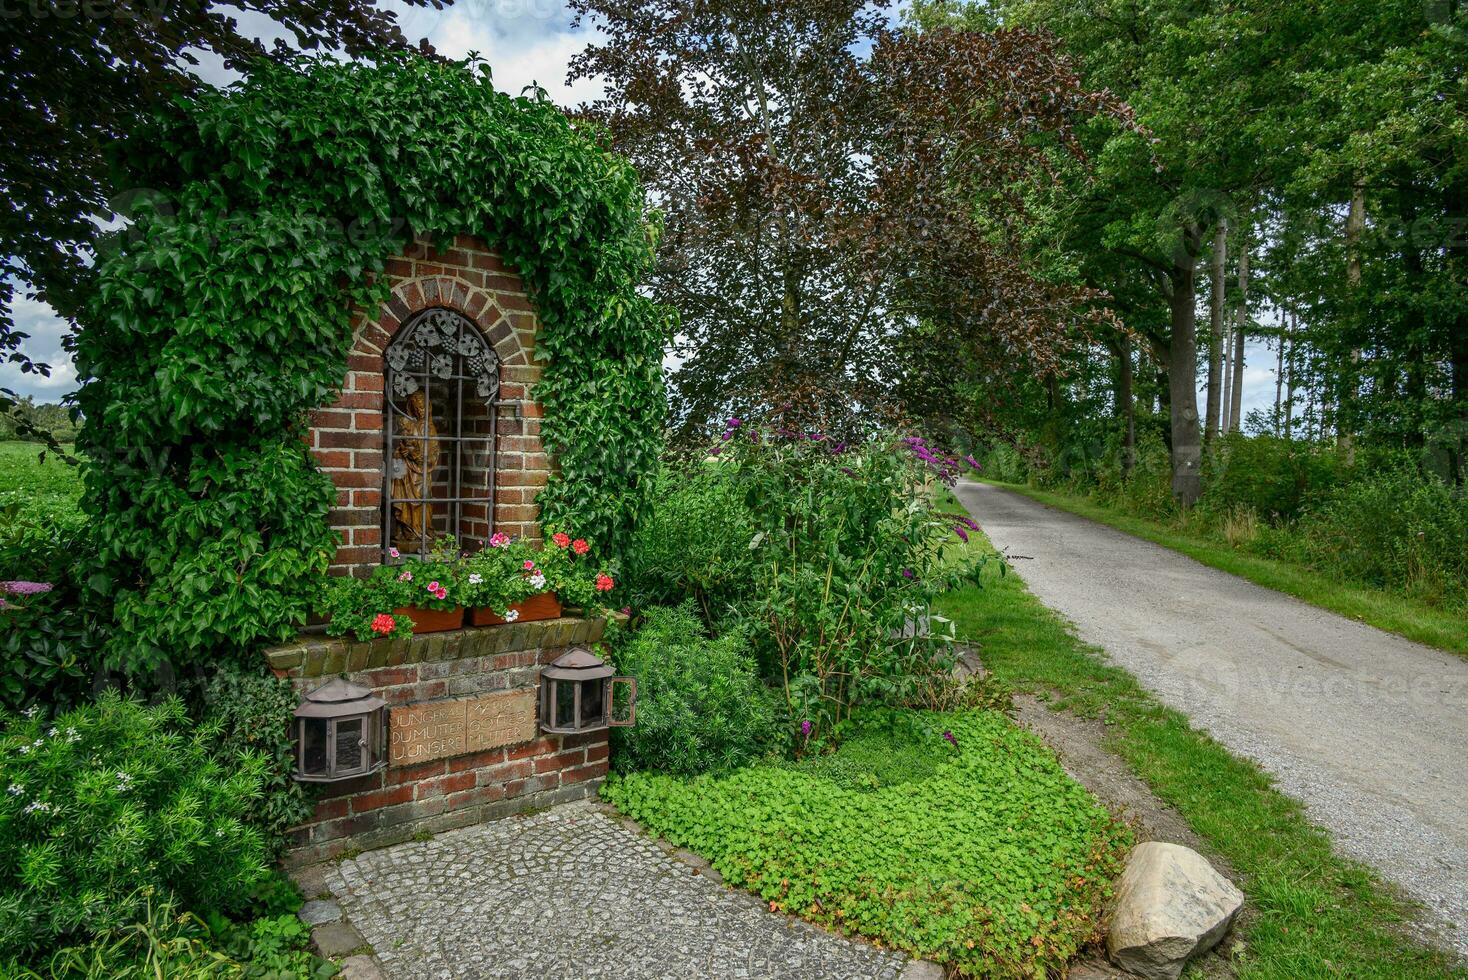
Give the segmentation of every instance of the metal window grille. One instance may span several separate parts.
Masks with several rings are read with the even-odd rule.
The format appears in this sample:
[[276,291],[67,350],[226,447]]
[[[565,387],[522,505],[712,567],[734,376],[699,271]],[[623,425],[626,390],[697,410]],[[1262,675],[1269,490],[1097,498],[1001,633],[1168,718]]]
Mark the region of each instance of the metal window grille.
[[415,316],[398,333],[385,353],[385,450],[382,541],[385,561],[391,547],[402,553],[424,556],[451,543],[455,550],[473,552],[484,546],[493,532],[496,405],[499,386],[499,360],[490,343],[473,322],[455,311],[434,307]]

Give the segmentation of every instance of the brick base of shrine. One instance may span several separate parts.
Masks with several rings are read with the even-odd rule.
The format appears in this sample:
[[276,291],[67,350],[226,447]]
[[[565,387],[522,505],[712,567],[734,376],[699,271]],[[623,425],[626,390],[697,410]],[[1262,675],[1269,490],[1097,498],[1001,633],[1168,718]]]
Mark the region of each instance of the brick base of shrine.
[[312,819],[291,830],[287,863],[304,864],[437,832],[594,795],[607,772],[609,751],[607,730],[566,736],[540,734],[538,722],[539,671],[574,645],[593,643],[601,638],[606,620],[565,618],[364,642],[305,637],[295,643],[265,651],[271,667],[303,694],[339,674],[369,688],[389,703],[388,766],[368,776],[307,788],[317,799]]

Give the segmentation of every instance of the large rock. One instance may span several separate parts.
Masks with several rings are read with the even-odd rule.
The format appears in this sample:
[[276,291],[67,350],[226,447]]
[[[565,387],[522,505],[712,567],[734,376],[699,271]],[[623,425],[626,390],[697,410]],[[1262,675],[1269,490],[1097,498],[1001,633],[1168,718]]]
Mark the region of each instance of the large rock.
[[1244,895],[1195,851],[1180,845],[1153,841],[1140,844],[1130,854],[1113,903],[1106,946],[1111,960],[1126,971],[1153,980],[1177,980],[1188,959],[1213,947],[1224,936],[1243,903]]

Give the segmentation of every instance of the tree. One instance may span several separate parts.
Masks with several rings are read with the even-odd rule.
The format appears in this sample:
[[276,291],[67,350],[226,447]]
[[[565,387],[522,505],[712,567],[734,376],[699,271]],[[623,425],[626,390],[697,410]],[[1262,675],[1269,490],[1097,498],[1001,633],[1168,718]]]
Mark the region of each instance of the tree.
[[[375,7],[370,0],[236,0],[232,3],[95,0],[85,3],[35,3],[7,5],[4,43],[0,45],[0,103],[6,121],[0,141],[0,340],[0,355],[27,373],[49,374],[49,366],[33,361],[24,350],[25,335],[15,330],[12,309],[17,282],[71,320],[86,300],[100,225],[123,208],[117,198],[134,189],[127,176],[109,166],[108,148],[127,139],[149,114],[205,84],[194,71],[205,52],[218,58],[225,68],[243,72],[255,58],[285,58],[293,48],[280,38],[270,45],[240,32],[237,13],[264,14],[301,49],[336,48],[354,56],[407,45],[392,13]],[[13,392],[0,388],[0,412],[12,413],[18,401]],[[448,0],[405,0],[409,5],[443,8]]]
[[608,95],[583,111],[609,128],[615,147],[632,158],[666,221],[652,293],[681,310],[681,365],[674,377],[677,421],[686,429],[772,401],[788,403],[813,420],[844,427],[882,410],[927,412],[936,405],[952,408],[943,394],[1006,351],[1048,365],[1069,322],[1085,313],[1086,292],[1069,284],[1044,281],[1011,250],[1029,203],[1025,190],[1045,184],[1061,161],[1081,156],[1075,125],[1100,113],[1125,118],[1115,100],[1086,91],[1048,34],[1027,30],[905,32],[892,29],[883,5],[815,0],[572,0],[578,20],[594,20],[607,37],[573,61],[571,78],[604,78]]

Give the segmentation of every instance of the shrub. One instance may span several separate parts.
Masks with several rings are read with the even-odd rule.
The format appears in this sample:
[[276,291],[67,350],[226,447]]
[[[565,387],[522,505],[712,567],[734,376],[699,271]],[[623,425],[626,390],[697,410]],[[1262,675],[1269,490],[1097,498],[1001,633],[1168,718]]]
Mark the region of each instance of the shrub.
[[683,780],[664,774],[643,773],[609,778],[602,795],[651,830],[708,858],[728,883],[757,893],[770,907],[943,963],[957,976],[1059,976],[1075,952],[1095,938],[1102,907],[1129,843],[1129,833],[1066,774],[1044,744],[994,711],[971,711],[945,715],[916,715],[908,725],[859,730],[834,754],[799,763],[749,767],[728,774]]
[[15,498],[0,504],[0,580],[41,582],[51,586],[50,591],[21,598],[0,598],[0,707],[18,711],[34,704],[70,705],[83,696],[101,664],[111,613],[90,575],[95,545],[87,522],[69,501],[44,498],[23,502]]
[[313,808],[301,783],[294,779],[295,765],[291,729],[300,696],[288,681],[274,676],[258,664],[250,668],[225,664],[216,669],[201,686],[203,730],[211,735],[211,754],[226,771],[254,757],[265,762],[261,770],[261,797],[243,814],[244,821],[260,830],[272,854],[277,854],[284,844],[287,829],[308,819]]
[[188,730],[182,702],[175,698],[150,708],[108,692],[95,703],[47,720],[37,711],[4,720],[0,749],[0,837],[7,845],[0,855],[0,960],[123,927],[138,920],[148,893],[175,896],[184,908],[229,910],[240,906],[265,873],[268,852],[260,831],[249,825],[246,814],[260,797],[265,763],[258,755],[247,755],[228,773],[211,754],[212,732]]
[[965,580],[975,580],[985,558],[952,551],[976,524],[939,509],[935,487],[954,478],[960,461],[935,451],[920,438],[887,436],[852,445],[832,442],[818,433],[749,429],[732,420],[726,439],[717,446],[719,479],[729,482],[754,533],[747,544],[751,562],[734,610],[754,644],[762,669],[779,678],[792,720],[811,721],[824,735],[832,732],[858,703],[899,703],[912,693],[915,679],[952,669],[945,637],[912,630],[913,623],[927,623],[931,599]]
[[1326,496],[1341,479],[1341,463],[1337,452],[1304,442],[1267,435],[1248,437],[1233,433],[1220,440],[1206,480],[1206,490],[1203,502],[1208,509],[1221,513],[1246,508],[1271,521],[1286,522],[1296,519],[1311,500]]
[[1400,469],[1374,474],[1344,485],[1303,517],[1299,524],[1300,547],[1307,561],[1317,568],[1377,586],[1405,591],[1432,602],[1451,604],[1468,603],[1468,497],[1458,496],[1438,478]]
[[752,516],[746,510],[740,485],[728,477],[727,467],[718,459],[701,458],[684,465],[668,462],[657,476],[647,514],[639,523],[628,553],[627,597],[635,609],[651,603],[677,603],[690,598],[696,601],[708,621],[716,623],[747,596],[755,562],[749,545],[756,533]]
[[652,607],[636,632],[631,634],[614,654],[618,669],[635,677],[638,684],[637,721],[632,728],[612,728],[613,749],[612,764],[619,771],[648,770],[683,775],[731,769],[757,759],[777,739],[780,730],[773,696],[759,680],[745,639],[737,633],[727,633],[717,639],[709,639],[691,601],[678,607]]

